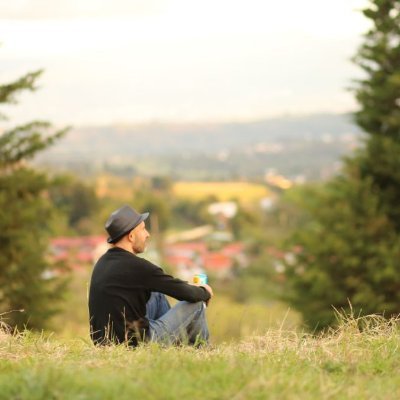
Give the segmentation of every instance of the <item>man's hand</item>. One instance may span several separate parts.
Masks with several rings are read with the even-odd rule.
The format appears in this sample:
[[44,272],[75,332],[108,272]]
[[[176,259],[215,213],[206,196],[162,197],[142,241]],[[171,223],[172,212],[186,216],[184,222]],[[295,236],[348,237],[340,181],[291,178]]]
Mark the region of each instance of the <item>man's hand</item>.
[[211,287],[207,284],[193,283],[187,282],[191,285],[200,287],[204,287],[207,291],[208,292],[209,292],[212,298],[213,295],[213,291]]
[[213,291],[211,287],[207,284],[201,284],[197,286],[203,287],[209,292],[211,297],[213,297]]
[[198,286],[203,287],[204,287],[210,295],[210,297],[206,302],[205,300],[205,305],[208,307],[210,301],[213,296],[213,291],[211,287],[207,284],[201,284]]
[[208,306],[209,301],[210,301],[213,296],[213,291],[211,287],[207,284],[190,283],[188,283],[194,286],[203,287],[205,288],[210,295],[210,299],[209,299],[204,303]]

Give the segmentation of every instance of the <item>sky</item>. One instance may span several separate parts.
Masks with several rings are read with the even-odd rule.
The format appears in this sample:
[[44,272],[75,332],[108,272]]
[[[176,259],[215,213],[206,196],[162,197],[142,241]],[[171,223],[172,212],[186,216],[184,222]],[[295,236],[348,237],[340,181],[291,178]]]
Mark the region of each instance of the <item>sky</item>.
[[361,77],[361,71],[351,61],[369,25],[359,10],[367,5],[367,0],[288,0],[280,2],[272,0],[0,0],[0,84],[8,83],[29,71],[44,69],[37,92],[20,95],[18,105],[1,107],[13,123],[21,123],[34,119],[46,119],[56,124],[83,125],[126,124],[158,121],[194,122],[245,121],[279,116],[331,112],[335,113],[353,111],[357,106],[349,89],[353,80]]

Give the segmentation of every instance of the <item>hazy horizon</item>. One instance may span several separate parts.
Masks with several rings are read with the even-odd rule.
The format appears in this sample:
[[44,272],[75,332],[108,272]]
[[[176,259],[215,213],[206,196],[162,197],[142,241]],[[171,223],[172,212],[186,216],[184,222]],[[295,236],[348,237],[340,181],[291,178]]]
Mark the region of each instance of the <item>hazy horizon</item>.
[[357,9],[365,6],[366,0],[340,0],[327,6],[316,0],[289,1],[284,4],[258,0],[230,2],[226,0],[196,2],[192,0],[102,1],[87,0],[79,2],[61,0],[56,4],[47,0],[22,0],[3,4],[0,20],[0,57],[3,67],[0,73],[1,83],[6,83],[29,71],[44,68],[45,72],[39,83],[41,88],[36,93],[21,95],[19,105],[2,107],[13,123],[45,118],[56,124],[69,124],[80,126],[126,125],[148,123],[214,123],[245,122],[285,116],[351,112],[356,106],[352,93],[345,89],[362,73],[350,60],[362,40],[361,35],[368,27],[366,20]]

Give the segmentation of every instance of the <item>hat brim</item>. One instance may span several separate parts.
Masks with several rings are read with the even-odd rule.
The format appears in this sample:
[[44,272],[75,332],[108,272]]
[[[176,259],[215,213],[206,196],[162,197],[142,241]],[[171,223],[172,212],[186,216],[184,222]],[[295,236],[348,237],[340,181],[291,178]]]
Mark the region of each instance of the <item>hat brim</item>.
[[107,240],[108,243],[113,243],[117,241],[123,237],[126,234],[138,226],[139,224],[147,219],[149,215],[149,212],[145,212],[147,213],[140,214],[140,218],[136,221],[134,222],[125,229],[124,232],[115,237],[109,237]]

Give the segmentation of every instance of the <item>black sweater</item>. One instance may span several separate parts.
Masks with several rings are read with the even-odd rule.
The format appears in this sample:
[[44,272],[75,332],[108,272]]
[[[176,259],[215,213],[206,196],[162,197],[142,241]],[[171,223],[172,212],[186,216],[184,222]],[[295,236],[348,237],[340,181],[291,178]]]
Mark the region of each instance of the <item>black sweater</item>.
[[95,264],[91,279],[89,295],[89,310],[91,330],[91,338],[95,344],[106,344],[112,342],[120,343],[126,341],[133,345],[137,344],[138,334],[148,336],[148,322],[145,317],[146,311],[146,304],[150,297],[152,291],[160,292],[180,300],[185,300],[189,302],[206,301],[211,297],[204,287],[197,287],[175,278],[165,273],[162,269],[148,261],[118,247],[112,247]]

